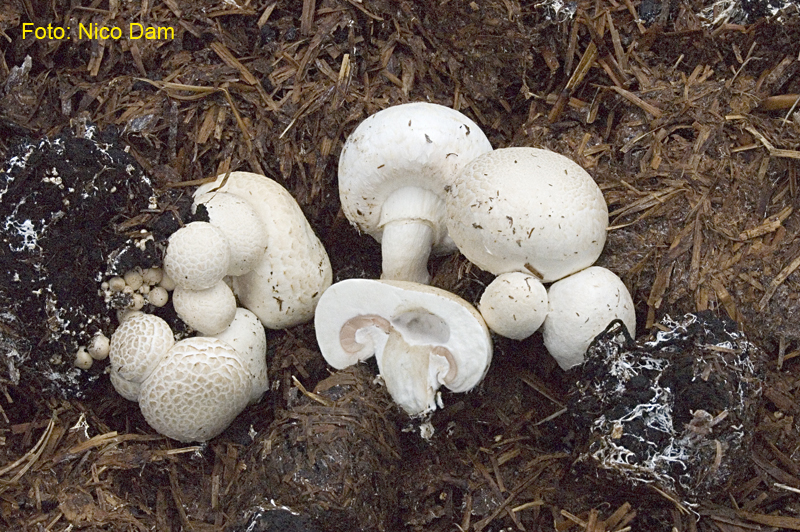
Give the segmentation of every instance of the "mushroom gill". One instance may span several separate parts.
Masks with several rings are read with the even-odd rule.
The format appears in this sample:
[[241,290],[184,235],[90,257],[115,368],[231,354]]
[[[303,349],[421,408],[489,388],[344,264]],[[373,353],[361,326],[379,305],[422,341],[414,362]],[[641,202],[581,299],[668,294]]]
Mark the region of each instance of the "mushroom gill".
[[352,318],[343,324],[340,330],[339,338],[342,349],[349,354],[357,354],[366,347],[372,347],[359,342],[356,338],[356,333],[363,328],[373,326],[378,328],[388,334],[392,327],[389,321],[378,315],[361,315]]

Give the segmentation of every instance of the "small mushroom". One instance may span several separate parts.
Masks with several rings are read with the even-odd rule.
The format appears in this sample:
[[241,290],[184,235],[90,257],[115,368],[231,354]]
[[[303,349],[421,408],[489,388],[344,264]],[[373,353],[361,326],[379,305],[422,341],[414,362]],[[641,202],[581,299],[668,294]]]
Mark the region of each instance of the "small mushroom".
[[216,191],[194,196],[193,211],[201,205],[207,210],[210,223],[221,231],[225,236],[229,244],[231,255],[230,265],[226,275],[235,276],[242,275],[252,270],[264,255],[267,246],[268,238],[265,228],[258,215],[246,200],[234,194]]
[[227,328],[233,320],[237,309],[235,296],[226,283],[222,279],[210,288],[203,290],[190,290],[177,286],[173,293],[173,305],[176,313],[186,324],[202,334],[211,335],[217,334]]
[[615,319],[620,319],[625,325],[630,335],[635,337],[636,329],[635,308],[630,293],[620,278],[612,272],[602,267],[593,266],[565,278],[551,285],[548,291],[549,311],[543,326],[543,337],[545,346],[561,368],[565,370],[583,363],[586,351],[593,340],[599,334]]
[[109,355],[111,381],[118,393],[129,400],[137,400],[140,385],[150,374],[174,344],[174,338],[168,323],[157,316],[136,311],[124,320],[111,336]]
[[163,266],[167,275],[180,287],[193,290],[203,290],[211,287],[218,283],[226,275],[230,262],[230,251],[228,243],[223,233],[208,222],[192,222],[174,232],[169,238]]
[[496,275],[514,271],[532,274],[545,283],[555,281],[589,266],[597,260],[604,246],[608,221],[608,210],[602,193],[590,175],[572,160],[551,151],[533,148],[503,148],[480,156],[468,163],[452,184],[447,195],[448,228],[451,236],[462,253],[477,266]]
[[525,339],[537,331],[544,321],[548,311],[548,298],[546,289],[539,280],[530,274],[519,272],[511,272],[499,275],[489,284],[482,294],[478,307],[480,312],[490,329],[501,336],[517,340]]
[[171,348],[164,359],[142,384],[138,400],[141,411],[148,424],[161,434],[182,442],[206,441],[221,433],[247,405],[251,395],[251,376],[240,356],[230,345],[215,338],[205,337],[194,337],[179,341]]
[[268,371],[266,360],[267,342],[264,327],[255,314],[245,308],[237,308],[235,316],[230,325],[223,331],[213,336],[234,348],[241,357],[252,378],[252,388],[249,403],[255,405],[269,388]]
[[340,197],[343,211],[352,224],[382,243],[382,278],[428,283],[427,263],[430,253],[446,253],[456,250],[448,235],[445,219],[444,191],[460,170],[475,157],[492,150],[490,142],[474,122],[458,111],[436,104],[417,102],[387,108],[365,119],[348,138],[341,153],[338,171]]
[[437,408],[437,391],[442,384],[454,392],[465,392],[477,385],[484,377],[491,361],[492,345],[488,330],[479,313],[466,301],[444,290],[412,282],[350,279],[332,285],[322,296],[315,315],[316,336],[323,356],[334,368],[341,369],[376,355],[380,373],[393,399],[411,416],[423,415]]
[[317,301],[332,280],[332,269],[326,252],[294,198],[279,184],[264,176],[247,172],[232,172],[225,175],[220,175],[215,182],[206,184],[197,189],[194,196],[200,198],[211,192],[220,191],[237,195],[246,201],[259,217],[268,236],[265,253],[253,270],[243,275],[233,277],[233,290],[243,306],[255,313],[266,327],[274,329],[285,328],[312,320]]

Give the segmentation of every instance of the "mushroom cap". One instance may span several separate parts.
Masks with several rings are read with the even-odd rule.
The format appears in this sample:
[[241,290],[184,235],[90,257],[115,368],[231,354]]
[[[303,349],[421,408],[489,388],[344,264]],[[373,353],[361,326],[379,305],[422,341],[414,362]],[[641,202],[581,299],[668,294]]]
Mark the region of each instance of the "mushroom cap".
[[417,188],[434,193],[427,201],[433,204],[419,207],[406,201],[394,201],[395,219],[399,216],[423,217],[434,229],[433,251],[451,251],[455,249],[447,234],[445,220],[444,191],[464,165],[479,155],[492,150],[491,144],[477,124],[461,113],[445,106],[423,102],[415,102],[387,108],[365,119],[349,136],[340,155],[338,173],[341,204],[345,215],[359,230],[372,236],[380,242],[386,215],[383,211],[385,201],[394,193],[404,188]]
[[215,182],[203,185],[195,192],[198,196],[214,190],[218,190],[235,194],[246,200],[258,215],[264,225],[268,237],[265,255],[252,271],[233,279],[233,288],[242,305],[256,314],[265,326],[272,329],[280,329],[307,322],[312,319],[317,301],[332,280],[332,271],[328,255],[293,197],[279,184],[264,176],[247,172],[232,172],[228,175],[220,175]]
[[478,308],[490,329],[499,335],[516,340],[522,340],[532,335],[543,323],[548,311],[548,300],[547,291],[540,281],[532,275],[520,272],[510,272],[498,276],[488,285],[481,297]]
[[348,351],[342,345],[343,327],[356,317],[373,316],[377,324],[384,319],[392,330],[400,333],[404,342],[411,346],[430,346],[447,348],[458,366],[456,375],[443,384],[454,392],[468,391],[478,384],[488,371],[492,354],[492,343],[487,327],[477,310],[458,296],[441,289],[421,284],[401,281],[382,281],[366,279],[348,279],[332,285],[322,296],[315,315],[316,336],[323,356],[330,365],[337,369],[342,369],[383,351],[388,338],[386,332],[379,330],[381,326],[366,324],[355,333],[356,347],[363,346],[357,352],[352,348]]
[[450,235],[462,253],[477,266],[497,275],[513,271],[528,272],[541,277],[542,282],[552,282],[594,264],[603,249],[608,223],[608,209],[601,191],[589,174],[569,158],[547,150],[532,148],[504,148],[482,155],[470,162],[456,178],[447,195],[447,210]]
[[230,263],[230,249],[226,238],[220,230],[207,222],[192,222],[174,232],[169,238],[167,249],[164,259],[164,270],[177,286],[193,290],[201,290],[209,288],[219,282],[227,273]]
[[251,394],[251,378],[239,354],[229,345],[215,338],[205,337],[194,337],[179,341],[172,348],[165,359],[142,384],[139,396],[140,409],[149,425],[161,434],[182,442],[206,441],[221,433],[246,406]]
[[211,192],[200,195],[195,194],[193,210],[201,203],[207,209],[210,223],[221,231],[227,239],[230,249],[231,257],[227,275],[237,276],[251,271],[264,255],[268,240],[266,230],[258,215],[246,200],[234,194],[223,192]]
[[111,337],[109,359],[112,373],[116,373],[119,378],[135,383],[140,383],[146,379],[174,344],[173,334],[167,322],[161,318],[155,315],[138,312],[128,317],[115,331]]
[[564,370],[583,363],[586,351],[593,340],[599,334],[615,319],[620,319],[626,326],[631,336],[635,336],[636,328],[635,308],[630,293],[620,278],[612,272],[602,267],[593,266],[552,284],[548,290],[549,312],[543,324],[543,339],[546,348]]
[[223,331],[230,325],[236,314],[236,300],[234,294],[225,282],[221,280],[211,287],[204,290],[190,290],[177,286],[173,293],[173,306],[178,316],[188,325],[200,333],[207,335],[214,335]]
[[269,388],[268,371],[266,360],[267,342],[264,327],[256,315],[247,309],[237,307],[234,319],[226,329],[213,336],[234,348],[241,357],[252,378],[252,386],[250,404],[256,403]]

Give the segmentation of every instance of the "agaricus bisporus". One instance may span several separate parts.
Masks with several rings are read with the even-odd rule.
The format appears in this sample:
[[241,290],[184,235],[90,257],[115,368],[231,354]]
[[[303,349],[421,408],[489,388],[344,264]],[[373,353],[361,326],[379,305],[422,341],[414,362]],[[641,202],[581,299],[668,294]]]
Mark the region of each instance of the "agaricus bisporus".
[[251,375],[241,357],[232,346],[218,339],[209,337],[192,337],[177,342],[142,384],[138,399],[140,409],[147,423],[159,433],[182,442],[206,441],[220,434],[248,404],[252,394],[252,380]]
[[430,253],[448,253],[456,250],[448,235],[445,219],[444,191],[464,165],[476,157],[492,150],[490,143],[478,126],[462,113],[444,106],[423,102],[416,102],[387,108],[365,119],[349,136],[342,150],[338,166],[339,189],[342,208],[347,218],[358,230],[375,238],[382,245],[382,279],[429,283],[427,264]]
[[[587,172],[569,158],[547,150],[532,148],[503,148],[484,154],[469,162],[453,181],[446,196],[449,233],[461,252],[477,266],[498,276],[514,272],[527,275],[516,279],[534,294],[541,294],[542,287],[531,288],[534,284],[552,282],[592,265],[599,256],[605,243],[608,214],[606,203],[598,186]],[[517,323],[508,329],[505,321],[488,316],[487,323],[499,334],[519,339],[532,335],[541,322],[540,316],[546,309],[538,296],[527,299],[527,305],[516,304],[505,308],[501,298],[493,296],[492,305],[481,305],[500,315],[515,313],[517,320],[528,324],[527,330]],[[505,293],[504,287],[489,286],[488,292]],[[505,278],[498,277],[494,282],[503,283]],[[525,308],[530,315],[523,316]]]
[[487,327],[477,310],[458,296],[437,288],[412,282],[348,279],[332,285],[321,297],[315,316],[316,335],[323,356],[330,365],[340,370],[375,355],[381,376],[393,400],[411,416],[420,416],[437,409],[438,388],[442,385],[455,392],[466,392],[476,386],[488,371],[492,354],[492,343]]
[[137,401],[142,382],[149,376],[175,343],[173,334],[167,322],[158,316],[139,312],[135,312],[126,318],[111,336],[108,356],[110,364],[109,375],[112,384],[119,394],[131,401]]
[[596,266],[592,266],[552,284],[548,290],[549,311],[543,325],[543,337],[545,346],[562,369],[566,370],[583,363],[586,351],[595,337],[604,331],[609,324],[616,319],[621,320],[631,336],[635,338],[636,328],[635,309],[631,295],[622,280],[610,270]]
[[[239,263],[241,273],[232,277],[233,291],[243,306],[253,312],[266,327],[273,329],[286,328],[312,320],[317,301],[332,280],[332,270],[327,253],[291,194],[279,184],[263,175],[238,171],[221,175],[213,182],[202,185],[195,191],[195,204],[203,204],[209,212],[210,225],[217,225],[222,233],[236,233],[236,227],[240,225],[240,235],[246,233],[254,238],[238,239],[235,234],[228,239],[233,245],[234,269],[226,272],[233,275]],[[234,206],[242,199],[251,209],[256,217]],[[249,225],[259,220],[263,231]],[[259,259],[252,256],[260,249],[264,249]],[[232,196],[219,201],[220,193]],[[224,219],[234,217],[233,221]]]

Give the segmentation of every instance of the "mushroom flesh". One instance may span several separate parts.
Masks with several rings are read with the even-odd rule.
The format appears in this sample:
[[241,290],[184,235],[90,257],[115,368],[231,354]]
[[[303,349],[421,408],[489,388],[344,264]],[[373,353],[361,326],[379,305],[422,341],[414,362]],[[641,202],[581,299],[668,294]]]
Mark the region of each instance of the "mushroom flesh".
[[481,316],[469,303],[449,292],[422,284],[400,281],[381,281],[365,279],[349,279],[332,285],[321,297],[315,317],[317,339],[324,357],[334,368],[341,369],[375,355],[380,373],[393,399],[411,416],[423,415],[437,408],[437,392],[441,385],[455,392],[465,392],[477,385],[484,377],[491,361],[492,345],[488,330]]

